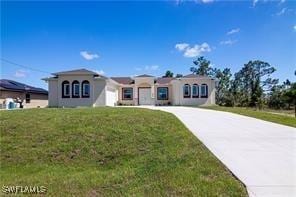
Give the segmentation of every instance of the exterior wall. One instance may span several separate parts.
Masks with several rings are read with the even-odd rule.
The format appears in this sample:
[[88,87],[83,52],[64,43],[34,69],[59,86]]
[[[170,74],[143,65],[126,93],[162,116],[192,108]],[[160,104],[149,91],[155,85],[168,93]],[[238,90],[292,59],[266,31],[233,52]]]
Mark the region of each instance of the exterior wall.
[[[94,79],[92,75],[62,75],[58,77],[57,84],[57,93],[58,107],[68,107],[87,106],[98,106],[105,105],[105,83],[106,85],[105,79]],[[90,84],[90,94],[89,98],[71,98],[72,96],[72,82],[76,80],[79,81],[80,85],[84,80],[88,80]],[[62,98],[62,82],[66,80],[69,81],[70,85],[70,98]],[[81,85],[80,87],[80,93],[81,91]]]
[[56,79],[54,80],[52,80],[48,81],[48,106],[52,107],[56,107],[59,106],[58,99],[58,80]]
[[[135,98],[135,92],[138,90],[133,86],[135,85],[121,85],[118,89],[118,104],[121,105],[121,104],[126,105],[136,105],[137,103],[137,98]],[[122,97],[123,97],[122,94],[123,96],[122,88],[133,88],[133,99],[131,100],[123,100]]]
[[42,108],[47,106],[48,104],[48,96],[43,94],[29,93],[30,95],[30,103],[26,103],[25,99],[26,97],[26,93],[22,92],[8,91],[1,91],[0,96],[0,103],[3,104],[6,98],[11,98],[15,99],[16,98],[21,98],[19,99],[23,100],[23,104],[24,108],[35,108],[40,107]]
[[[174,91],[173,100],[173,105],[211,105],[215,104],[215,81],[209,78],[197,78],[199,79],[193,78],[180,78],[182,79],[174,80],[173,83],[173,93]],[[208,86],[208,98],[201,98],[200,95],[200,90],[201,84],[207,84]],[[189,98],[184,98],[183,95],[183,86],[188,83],[191,87],[191,97]],[[192,85],[194,84],[198,84],[199,86],[199,98],[192,98]]]
[[[154,77],[137,77],[135,78],[134,99],[135,105],[139,105],[139,96],[138,94],[139,90],[137,89],[141,88],[145,88],[150,87],[151,89],[151,97],[155,102],[155,90],[154,79],[155,81]],[[156,103],[151,103],[154,104]]]
[[94,84],[92,88],[91,89],[91,94],[92,96],[93,94],[93,99],[91,95],[90,97],[90,99],[92,98],[93,107],[94,106],[105,106],[106,104],[106,80],[104,79],[96,79],[92,82],[94,82]]
[[[173,99],[173,86],[169,84],[164,85],[160,84],[156,84],[155,87],[155,105],[169,105],[170,103],[170,106],[173,102],[172,103]],[[157,95],[157,88],[160,87],[167,87],[168,89],[168,100],[158,100]]]

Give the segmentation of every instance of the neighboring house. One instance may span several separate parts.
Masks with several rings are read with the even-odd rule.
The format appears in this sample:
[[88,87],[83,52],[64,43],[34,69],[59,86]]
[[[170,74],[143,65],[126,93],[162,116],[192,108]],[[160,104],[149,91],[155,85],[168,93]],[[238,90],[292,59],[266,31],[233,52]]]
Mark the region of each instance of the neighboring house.
[[48,105],[48,92],[42,88],[38,88],[34,87],[21,83],[12,80],[4,79],[0,79],[0,103],[3,104],[5,100],[5,99],[10,98],[14,99],[18,98],[23,101],[22,105],[23,103],[24,108],[45,107]]
[[55,73],[53,73],[53,77],[42,79],[48,82],[49,98],[49,106],[56,107],[98,106],[131,105],[210,105],[215,104],[215,80],[209,77],[190,74],[180,78],[155,78],[154,76],[146,75],[140,75],[133,78],[129,77],[114,77],[108,78],[92,71],[84,69],[75,70]]

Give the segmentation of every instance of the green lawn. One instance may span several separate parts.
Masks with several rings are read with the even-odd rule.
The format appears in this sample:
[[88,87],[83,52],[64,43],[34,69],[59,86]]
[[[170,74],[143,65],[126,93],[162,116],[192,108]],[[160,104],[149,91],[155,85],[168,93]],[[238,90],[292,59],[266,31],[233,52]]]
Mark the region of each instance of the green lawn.
[[260,111],[253,108],[233,107],[212,106],[207,106],[209,107],[200,107],[203,108],[210,109],[214,110],[231,112],[234,113],[247,116],[252,117],[263,120],[272,122],[289,126],[294,127],[296,127],[296,118],[288,114],[279,114],[284,112],[281,111],[277,113],[277,112],[273,110],[263,111],[265,110]]
[[46,186],[50,196],[111,196],[125,195],[148,196],[182,196],[186,195],[195,196],[247,196],[246,191],[242,183],[235,179],[232,175],[201,143],[194,135],[189,132],[181,122],[169,113],[144,109],[126,108],[109,108],[62,109],[34,109],[0,112],[1,119],[0,123],[1,135],[1,156],[0,185],[31,185]]

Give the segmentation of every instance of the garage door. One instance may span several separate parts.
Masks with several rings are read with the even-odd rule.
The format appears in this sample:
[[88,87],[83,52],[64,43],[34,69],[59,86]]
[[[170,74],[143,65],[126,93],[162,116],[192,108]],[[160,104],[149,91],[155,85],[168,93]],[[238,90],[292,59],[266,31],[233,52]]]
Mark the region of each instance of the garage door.
[[115,89],[107,88],[106,95],[106,105],[109,106],[114,106],[116,104],[117,100],[117,91]]
[[152,98],[151,97],[151,88],[139,88],[139,104],[142,105],[153,105],[154,103]]

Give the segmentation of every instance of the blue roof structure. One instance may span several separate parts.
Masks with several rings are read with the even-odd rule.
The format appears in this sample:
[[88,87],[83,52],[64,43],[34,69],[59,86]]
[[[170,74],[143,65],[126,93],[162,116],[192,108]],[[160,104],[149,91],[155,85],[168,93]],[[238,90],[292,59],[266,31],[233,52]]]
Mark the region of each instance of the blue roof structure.
[[31,86],[18,82],[12,80],[4,79],[0,79],[0,90],[14,91],[23,92],[33,93],[42,94],[48,94],[48,91],[44,89],[40,88],[38,88]]

